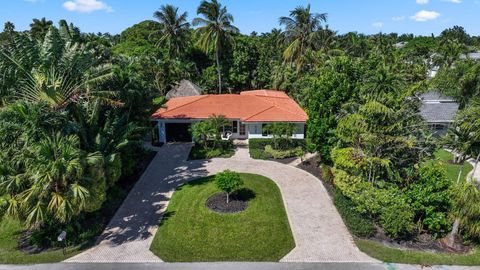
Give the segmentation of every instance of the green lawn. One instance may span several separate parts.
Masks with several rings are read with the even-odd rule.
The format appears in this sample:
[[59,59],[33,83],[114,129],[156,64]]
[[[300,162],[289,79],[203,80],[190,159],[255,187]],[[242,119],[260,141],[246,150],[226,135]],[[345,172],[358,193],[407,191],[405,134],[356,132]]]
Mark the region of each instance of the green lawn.
[[235,214],[221,214],[215,213],[206,208],[205,203],[210,196],[218,192],[212,177],[203,178],[189,183],[178,189],[174,194],[152,244],[151,250],[164,261],[171,262],[224,261],[277,261],[289,252],[295,246],[279,189],[273,181],[262,176],[249,174],[241,174],[246,188],[254,192],[255,196],[248,202],[248,208],[243,212]]
[[[449,178],[456,182],[458,177],[458,174],[462,166],[463,165],[452,164],[448,162],[453,160],[453,154],[447,151],[442,149],[443,150],[439,150],[434,153],[436,159],[440,161],[443,164]],[[464,167],[461,178],[463,180],[465,180],[469,172],[473,170],[473,167],[469,162],[465,162]]]
[[22,264],[45,263],[58,262],[77,254],[80,252],[80,247],[75,247],[69,248],[65,257],[61,249],[59,249],[30,255],[18,250],[18,241],[22,228],[20,222],[10,219],[3,219],[0,223],[0,264]]
[[380,243],[369,240],[360,239],[356,239],[355,242],[359,249],[365,253],[377,259],[385,262],[394,263],[416,264],[427,265],[480,265],[480,250],[477,249],[470,253],[465,255],[451,254],[447,254],[417,251],[403,250],[388,247]]

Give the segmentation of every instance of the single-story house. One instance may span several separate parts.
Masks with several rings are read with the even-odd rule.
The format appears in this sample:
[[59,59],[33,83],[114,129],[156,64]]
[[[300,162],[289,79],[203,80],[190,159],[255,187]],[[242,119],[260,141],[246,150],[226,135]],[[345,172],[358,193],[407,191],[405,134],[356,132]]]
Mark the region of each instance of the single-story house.
[[162,143],[178,141],[191,142],[192,138],[189,129],[192,123],[208,119],[211,115],[222,115],[232,122],[231,133],[231,139],[271,138],[271,135],[267,134],[264,128],[266,124],[274,122],[285,122],[294,123],[297,127],[296,131],[291,138],[302,139],[305,137],[305,125],[308,118],[304,110],[292,99],[285,93],[281,91],[271,90],[253,90],[251,91],[245,91],[238,94],[205,95],[173,98],[169,99],[165,106],[156,111],[151,118],[158,128],[158,141]]
[[453,123],[455,116],[459,108],[459,104],[454,101],[453,98],[445,96],[440,93],[436,91],[430,91],[421,95],[420,98],[422,102],[422,105],[420,110],[420,114],[429,125],[432,129],[433,133],[438,136],[444,135],[447,131],[451,123]]

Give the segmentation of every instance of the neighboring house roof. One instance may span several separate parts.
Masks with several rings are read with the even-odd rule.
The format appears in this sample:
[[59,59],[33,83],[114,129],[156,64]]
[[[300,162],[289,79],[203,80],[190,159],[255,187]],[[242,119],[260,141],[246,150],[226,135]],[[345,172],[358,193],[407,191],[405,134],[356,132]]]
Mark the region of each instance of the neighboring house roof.
[[460,55],[460,59],[467,59],[476,60],[480,60],[480,52],[471,52],[473,53],[469,53]]
[[437,91],[430,91],[420,95],[422,103],[420,110],[420,115],[429,123],[447,123],[452,122],[460,106],[450,97],[445,96]]
[[255,90],[251,91],[245,91],[238,94],[205,95],[199,96],[171,98],[167,103],[165,107],[158,110],[152,115],[153,118],[162,119],[206,119],[213,115],[223,115],[227,118],[232,119],[239,119],[245,122],[306,122],[308,118],[303,109],[292,99],[288,95],[281,91],[269,90]]
[[197,96],[202,95],[203,92],[201,88],[197,85],[188,80],[183,79],[181,82],[166,94],[167,99],[175,98],[176,97]]
[[426,103],[422,104],[420,111],[420,115],[429,123],[444,123],[453,122],[455,116],[459,108],[459,104],[453,102],[451,103]]
[[436,91],[430,91],[420,95],[420,99],[424,102],[451,102],[455,101],[452,99],[454,98],[448,97]]

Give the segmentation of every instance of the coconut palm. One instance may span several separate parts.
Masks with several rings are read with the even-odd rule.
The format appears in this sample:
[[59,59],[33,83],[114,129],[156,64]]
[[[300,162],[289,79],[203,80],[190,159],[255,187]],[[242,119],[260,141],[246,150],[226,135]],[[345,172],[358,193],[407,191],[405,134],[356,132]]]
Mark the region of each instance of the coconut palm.
[[185,48],[187,43],[186,41],[188,37],[188,30],[190,25],[187,21],[187,12],[179,13],[178,8],[171,5],[162,5],[160,9],[154,13],[154,17],[160,22],[161,28],[158,32],[159,36],[160,34],[159,44],[165,44],[168,46],[170,54],[173,58],[182,53]]
[[9,33],[11,33],[15,31],[15,26],[12,22],[8,21],[4,24],[4,32]]
[[300,6],[291,11],[288,17],[283,16],[279,18],[280,25],[284,25],[285,29],[283,33],[284,39],[288,46],[283,53],[285,61],[290,62],[295,62],[297,69],[300,69],[304,63],[305,57],[308,51],[314,49],[318,31],[321,29],[322,23],[327,21],[327,13],[311,13],[309,4],[307,7]]
[[33,19],[33,21],[30,25],[31,29],[30,30],[30,34],[31,32],[32,36],[38,39],[42,39],[46,34],[51,26],[53,25],[53,22],[50,20],[46,20],[45,16],[41,19]]
[[233,36],[231,35],[239,32],[238,28],[232,25],[234,19],[232,15],[228,13],[226,7],[224,7],[216,0],[207,1],[203,0],[197,10],[197,14],[203,16],[203,18],[199,17],[195,18],[192,23],[194,26],[198,26],[196,33],[200,35],[199,43],[201,48],[206,52],[207,52],[213,49],[215,53],[215,59],[217,68],[218,82],[218,90],[221,94],[222,88],[220,57],[223,49],[226,45],[233,42]]

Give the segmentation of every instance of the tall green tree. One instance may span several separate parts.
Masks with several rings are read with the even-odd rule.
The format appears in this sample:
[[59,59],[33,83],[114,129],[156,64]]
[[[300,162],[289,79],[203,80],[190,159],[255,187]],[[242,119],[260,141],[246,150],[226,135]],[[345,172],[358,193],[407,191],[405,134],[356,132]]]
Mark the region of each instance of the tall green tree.
[[20,36],[11,48],[0,49],[0,69],[5,79],[0,86],[3,93],[11,93],[4,99],[19,99],[32,102],[42,101],[48,103],[54,109],[62,108],[81,98],[97,98],[107,102],[114,102],[111,98],[112,92],[100,91],[92,86],[97,84],[111,77],[110,65],[101,65],[97,62],[92,53],[85,45],[74,43],[67,37],[63,38],[55,27],[50,27],[42,43],[36,42],[28,36]]
[[44,17],[40,19],[33,19],[33,21],[30,25],[30,32],[32,36],[38,39],[43,39],[43,38],[47,33],[49,29],[53,24],[52,20],[48,20]]
[[197,14],[204,16],[195,18],[192,24],[198,27],[195,32],[200,35],[199,42],[200,46],[206,53],[212,49],[214,50],[218,80],[218,92],[222,93],[222,74],[220,60],[223,49],[229,44],[233,43],[233,37],[232,35],[240,31],[232,24],[234,20],[233,16],[227,12],[227,8],[223,6],[216,0],[207,1],[203,0],[197,10]]
[[323,22],[326,22],[327,18],[327,13],[312,13],[310,9],[310,4],[305,7],[300,6],[291,11],[289,17],[284,16],[279,18],[280,25],[284,25],[285,29],[283,33],[285,41],[288,45],[283,54],[286,62],[295,62],[297,69],[301,69],[301,68],[305,62],[305,58],[308,52],[314,49],[318,40],[317,38]]
[[155,11],[154,16],[159,22],[161,24],[161,28],[158,33],[160,35],[159,44],[166,44],[169,50],[170,57],[175,58],[179,55],[183,53],[188,43],[188,37],[190,24],[187,21],[187,12],[179,13],[178,8],[171,5],[162,5],[159,10]]

